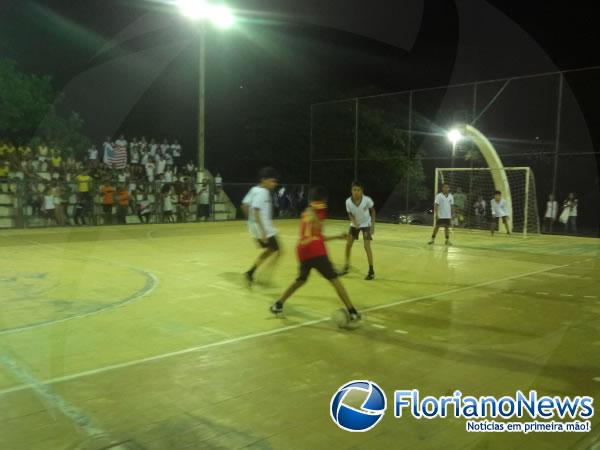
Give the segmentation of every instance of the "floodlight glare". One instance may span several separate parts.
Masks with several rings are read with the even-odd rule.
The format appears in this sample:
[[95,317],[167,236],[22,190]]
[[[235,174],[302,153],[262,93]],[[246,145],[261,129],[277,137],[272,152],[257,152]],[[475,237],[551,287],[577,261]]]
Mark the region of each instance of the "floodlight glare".
[[177,0],[176,4],[180,11],[182,15],[192,20],[197,20],[208,17],[210,11],[210,7],[206,1],[200,0]]
[[192,20],[208,19],[216,26],[223,29],[231,27],[235,20],[234,16],[230,8],[224,5],[212,5],[204,0],[177,0],[177,5],[182,15]]
[[464,138],[462,134],[459,130],[455,129],[452,130],[447,133],[448,140],[454,144],[455,144],[460,141]]
[[223,29],[231,27],[235,21],[234,16],[231,10],[227,7],[223,5],[218,5],[210,8],[210,13],[209,17],[212,22],[218,27]]

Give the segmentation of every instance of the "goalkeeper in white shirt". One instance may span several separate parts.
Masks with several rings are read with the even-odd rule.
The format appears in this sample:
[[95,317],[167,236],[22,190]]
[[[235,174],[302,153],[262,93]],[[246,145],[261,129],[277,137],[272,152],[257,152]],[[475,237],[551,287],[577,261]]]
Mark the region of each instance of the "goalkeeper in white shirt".
[[490,203],[492,215],[492,218],[490,230],[493,236],[497,227],[497,222],[499,218],[502,221],[505,227],[507,234],[511,235],[508,222],[509,213],[508,215],[508,208],[506,200],[502,196],[501,191],[495,191],[495,195]]

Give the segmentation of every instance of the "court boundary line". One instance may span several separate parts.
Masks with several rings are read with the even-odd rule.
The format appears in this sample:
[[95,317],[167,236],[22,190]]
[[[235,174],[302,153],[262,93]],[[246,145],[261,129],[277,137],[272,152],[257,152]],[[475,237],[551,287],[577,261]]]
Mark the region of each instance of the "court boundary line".
[[[39,382],[43,385],[52,385],[139,365],[213,348],[279,334],[289,331],[329,321],[331,317],[325,317],[266,331],[258,332],[223,340],[166,353],[87,370],[72,374],[48,379]],[[575,261],[568,264],[555,266],[478,283],[468,286],[450,289],[445,291],[399,300],[363,309],[362,312],[369,312],[392,308],[396,306],[448,295],[488,286],[498,283],[509,281],[564,268],[580,263],[582,261]],[[33,386],[25,385],[19,385],[0,390],[0,397],[9,394],[29,389]]]

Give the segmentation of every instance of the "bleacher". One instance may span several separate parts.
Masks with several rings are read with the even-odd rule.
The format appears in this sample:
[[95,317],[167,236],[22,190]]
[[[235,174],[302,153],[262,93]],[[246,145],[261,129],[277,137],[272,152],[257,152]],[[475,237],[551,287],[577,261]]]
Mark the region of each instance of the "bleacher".
[[[24,194],[25,190],[25,182],[21,173],[11,173],[9,181],[0,183],[0,228],[30,228],[47,226],[46,220],[40,215],[34,214],[32,206],[25,204]],[[220,221],[236,219],[237,209],[223,190],[222,190],[214,195],[212,205],[212,215],[211,220]],[[87,225],[103,225],[104,219],[102,208],[102,197],[98,192],[93,198],[93,206],[91,212],[85,217]],[[162,207],[159,194],[161,185],[156,183],[153,190],[148,196],[148,201],[154,205],[150,219],[150,223],[161,223],[162,215]],[[70,224],[73,224],[73,218],[77,201],[75,183],[70,182],[71,187],[67,205],[67,214]],[[37,184],[38,193],[42,192],[44,186],[44,181],[52,181],[51,173],[37,173],[40,180]],[[137,214],[130,206],[126,220],[126,224],[139,224],[140,220]],[[194,201],[188,215],[188,222],[195,222],[197,209]],[[113,224],[117,224],[117,217],[118,205],[113,205]],[[143,198],[142,194],[136,194],[135,203],[140,202]],[[207,172],[207,179],[212,183],[212,175]],[[175,200],[174,205],[176,212],[179,204]]]

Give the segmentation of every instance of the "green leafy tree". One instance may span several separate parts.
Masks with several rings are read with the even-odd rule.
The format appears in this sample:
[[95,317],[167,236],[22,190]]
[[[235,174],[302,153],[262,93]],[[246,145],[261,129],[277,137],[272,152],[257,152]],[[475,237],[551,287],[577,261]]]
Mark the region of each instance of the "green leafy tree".
[[0,59],[0,138],[8,140],[18,144],[45,142],[54,147],[59,148],[66,153],[81,152],[85,150],[89,142],[82,132],[83,121],[76,113],[69,111],[65,112],[61,111],[64,98],[53,89],[51,77],[22,73],[12,61]]

